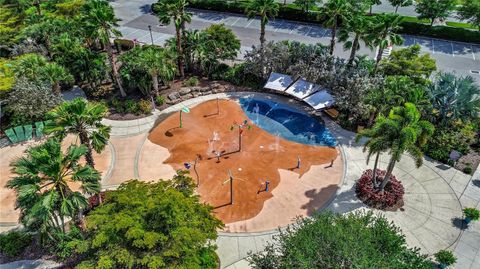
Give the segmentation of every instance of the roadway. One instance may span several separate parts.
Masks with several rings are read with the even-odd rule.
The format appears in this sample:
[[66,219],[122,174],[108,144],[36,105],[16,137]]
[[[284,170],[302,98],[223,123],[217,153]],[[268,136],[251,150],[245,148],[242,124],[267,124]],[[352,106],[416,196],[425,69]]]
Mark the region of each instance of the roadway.
[[[480,83],[480,74],[471,73],[472,70],[480,70],[480,45],[435,39],[424,37],[404,35],[405,43],[402,47],[419,44],[423,53],[430,53],[437,62],[437,66],[440,71],[454,72],[459,75],[469,75],[473,77]],[[156,1],[148,0],[135,0],[131,1],[121,0],[111,1],[118,17],[122,19],[119,29],[125,38],[134,39],[144,43],[151,43],[151,37],[147,27],[152,25],[152,36],[155,44],[163,44],[165,40],[172,37],[175,32],[173,25],[163,26],[159,25],[157,17],[151,14],[149,6]],[[258,19],[248,20],[244,15],[198,10],[192,10],[192,22],[187,25],[187,29],[203,29],[214,23],[223,23],[235,33],[241,41],[241,55],[253,45],[259,44],[259,29],[260,23]],[[328,46],[331,35],[331,31],[314,24],[302,23],[277,19],[271,21],[266,28],[266,37],[268,41],[294,40],[310,44],[321,43]],[[341,44],[337,44],[335,51],[337,56],[347,58],[350,51],[344,51]],[[358,55],[366,54],[373,58],[374,52],[363,46]]]

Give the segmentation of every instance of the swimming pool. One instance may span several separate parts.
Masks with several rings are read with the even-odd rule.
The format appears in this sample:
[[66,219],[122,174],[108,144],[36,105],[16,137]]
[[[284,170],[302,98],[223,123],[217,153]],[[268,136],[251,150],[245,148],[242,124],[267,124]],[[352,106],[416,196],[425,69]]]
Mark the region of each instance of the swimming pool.
[[265,99],[240,98],[239,102],[244,112],[256,125],[272,134],[277,135],[288,140],[304,144],[322,146],[337,146],[337,141],[326,127],[316,119],[301,111],[285,104],[282,104]]

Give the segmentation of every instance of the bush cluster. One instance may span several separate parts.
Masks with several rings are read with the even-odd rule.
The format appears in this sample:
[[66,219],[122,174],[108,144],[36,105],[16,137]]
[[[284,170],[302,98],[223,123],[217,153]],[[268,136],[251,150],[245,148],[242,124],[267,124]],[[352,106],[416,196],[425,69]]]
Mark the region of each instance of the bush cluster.
[[130,99],[124,100],[125,101],[115,98],[113,98],[110,103],[114,110],[118,113],[123,114],[128,113],[137,115],[146,114],[150,114],[152,109],[152,105],[150,101],[142,99],[143,100],[138,101]]
[[[431,25],[415,22],[405,21],[401,23],[402,28],[401,33],[425,36],[450,40],[465,42],[469,42],[480,43],[480,32],[463,28],[447,26],[429,26]],[[243,14],[246,6],[246,2],[242,1],[205,0],[204,0],[192,0],[189,5],[190,7],[199,9],[238,13]],[[277,18],[314,23],[318,23],[322,24],[324,22],[324,18],[317,12],[312,11],[307,13],[303,12],[300,8],[294,5],[281,5]],[[156,4],[152,4],[152,9],[155,13],[156,8]]]
[[0,234],[0,251],[4,254],[9,257],[15,257],[19,255],[24,251],[26,247],[30,245],[32,241],[32,236],[24,231],[11,231],[6,233]]
[[[356,185],[356,192],[358,197],[366,204],[371,207],[379,209],[387,209],[392,207],[401,205],[403,202],[404,188],[400,181],[397,180],[395,176],[392,175],[389,182],[385,187],[383,192],[378,192],[374,185],[372,180],[373,174],[373,170],[369,169],[362,174]],[[387,172],[383,170],[377,169],[376,173],[377,175],[377,181],[380,185],[386,173]]]

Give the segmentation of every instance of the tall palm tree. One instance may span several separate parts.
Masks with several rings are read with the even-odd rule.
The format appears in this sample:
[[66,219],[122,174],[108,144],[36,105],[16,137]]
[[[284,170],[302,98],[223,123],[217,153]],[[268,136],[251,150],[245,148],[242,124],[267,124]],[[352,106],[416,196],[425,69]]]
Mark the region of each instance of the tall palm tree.
[[377,180],[376,175],[377,177],[377,173],[379,158],[381,153],[386,152],[391,146],[392,141],[387,139],[383,135],[378,133],[373,129],[365,129],[358,133],[355,140],[357,144],[361,139],[365,137],[370,139],[364,144],[363,152],[368,152],[367,157],[367,166],[372,156],[375,155],[375,159],[373,169],[373,177],[372,179],[373,185],[376,189],[378,187]]
[[383,13],[375,16],[374,25],[373,29],[371,30],[371,34],[368,38],[372,44],[378,48],[376,59],[376,64],[375,69],[377,69],[383,53],[386,48],[391,45],[402,45],[404,41],[402,37],[397,33],[401,28],[400,24],[403,18],[397,14]]
[[480,87],[475,82],[473,78],[469,76],[463,77],[457,77],[453,74],[449,73],[440,73],[429,87],[429,91],[434,111],[438,116],[440,123],[444,124],[452,120],[474,118],[480,117]]
[[253,19],[257,16],[261,17],[260,18],[260,47],[262,67],[262,72],[264,72],[263,64],[264,62],[264,47],[266,39],[265,38],[265,30],[266,24],[278,14],[280,6],[276,0],[248,0],[245,11],[249,19]]
[[[97,194],[100,189],[100,174],[90,166],[79,164],[80,159],[86,154],[87,148],[83,145],[71,145],[64,154],[61,148],[61,143],[52,137],[43,144],[27,149],[27,156],[19,158],[11,164],[12,169],[17,175],[7,182],[7,187],[15,190],[17,195],[16,206],[21,212],[20,220],[27,228],[37,231],[49,238],[57,241],[62,239],[56,237],[58,231],[65,233],[65,217],[74,218],[78,212],[85,208],[88,204],[85,194]],[[71,189],[72,184],[80,184],[80,189],[82,193]]]
[[191,22],[191,14],[185,10],[188,4],[188,0],[165,0],[163,1],[159,1],[157,7],[158,12],[155,14],[158,16],[160,23],[168,25],[173,21],[175,26],[176,34],[176,41],[177,61],[178,69],[179,73],[182,78],[185,76],[184,69],[184,56],[183,48],[184,50],[183,41],[185,33],[185,24]]
[[[343,28],[339,32],[339,41],[344,42],[344,49],[346,50],[351,49],[350,56],[348,61],[348,65],[352,66],[355,60],[356,54],[360,47],[360,41],[364,41],[366,45],[371,47],[369,41],[368,37],[371,33],[372,21],[369,17],[365,16],[363,13],[364,12],[354,15],[346,20]],[[353,40],[348,40],[351,38],[350,34],[354,33]]]
[[338,25],[338,20],[345,20],[345,18],[353,13],[353,8],[352,3],[348,0],[330,0],[326,2],[321,11],[321,15],[326,19],[325,25],[331,28],[332,35],[330,43],[330,55],[333,55],[335,47],[336,41],[336,37]]
[[118,26],[117,22],[120,20],[115,17],[113,8],[109,5],[108,1],[102,0],[89,0],[83,5],[82,12],[83,16],[82,20],[86,27],[88,33],[86,34],[92,39],[100,41],[106,49],[108,57],[112,70],[114,80],[116,85],[119,89],[122,96],[125,97],[126,93],[122,85],[121,79],[116,61],[116,56],[114,53],[110,39],[112,37],[118,37],[122,34],[114,27]]
[[91,167],[95,167],[93,156],[93,149],[99,154],[106,147],[110,134],[111,127],[102,124],[101,121],[107,112],[107,108],[105,105],[98,103],[91,103],[82,98],[77,98],[71,101],[63,103],[48,113],[47,118],[51,121],[46,125],[44,130],[47,135],[51,133],[62,139],[68,134],[74,134],[79,136],[81,144],[85,145],[87,149],[86,157],[86,161]]
[[[388,147],[388,151],[390,155],[390,160],[388,164],[386,173],[382,182],[378,188],[378,191],[382,191],[390,180],[395,164],[399,161],[405,152],[409,153],[414,159],[417,167],[421,166],[423,162],[423,154],[421,148],[427,141],[434,131],[434,126],[429,122],[421,119],[421,114],[413,103],[406,103],[401,107],[394,107],[390,112],[388,117],[380,116],[374,126],[366,132],[369,136],[380,141],[384,141]],[[374,152],[382,148],[378,144],[375,140],[367,142],[370,151]]]

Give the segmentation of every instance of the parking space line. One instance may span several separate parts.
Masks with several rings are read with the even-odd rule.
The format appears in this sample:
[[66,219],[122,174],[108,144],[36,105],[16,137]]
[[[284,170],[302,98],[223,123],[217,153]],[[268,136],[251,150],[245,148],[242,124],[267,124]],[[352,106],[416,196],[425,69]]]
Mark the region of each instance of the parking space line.
[[297,28],[295,27],[300,26],[298,25],[300,24],[295,22],[293,27],[292,28],[289,32],[289,34],[293,34],[291,33]]
[[455,57],[453,46],[453,44],[454,43],[450,42],[452,51],[452,57]]
[[248,26],[256,19],[251,19],[247,25],[245,26],[244,27],[244,28],[248,28]]
[[435,44],[433,38],[431,42],[432,42],[432,53],[435,54]]
[[[274,32],[277,32],[279,28],[278,26],[277,28],[275,28]],[[283,21],[282,23],[281,21],[279,26],[281,27],[283,25]]]
[[232,23],[231,26],[234,26],[236,22],[237,23],[239,21],[240,17],[239,17],[234,21],[233,25]]
[[472,54],[473,60],[476,60],[475,53],[474,48],[473,50],[473,45],[470,45],[471,50]]

